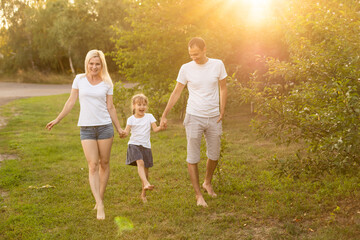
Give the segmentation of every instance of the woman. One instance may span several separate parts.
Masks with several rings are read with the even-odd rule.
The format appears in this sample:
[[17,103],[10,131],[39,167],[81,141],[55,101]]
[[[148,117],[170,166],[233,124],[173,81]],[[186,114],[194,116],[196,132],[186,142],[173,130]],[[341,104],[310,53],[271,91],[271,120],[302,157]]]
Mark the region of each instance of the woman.
[[80,74],[75,77],[70,95],[62,110],[55,120],[49,122],[46,126],[47,130],[51,130],[53,126],[59,123],[72,109],[78,97],[80,104],[80,112],[78,124],[80,127],[80,137],[84,153],[88,163],[89,173],[89,181],[92,193],[96,202],[95,208],[97,211],[97,219],[105,219],[104,202],[104,194],[108,180],[110,171],[109,163],[110,157],[110,153],[114,135],[113,124],[120,136],[124,134],[117,117],[116,110],[113,103],[113,84],[108,72],[105,57],[102,51],[96,50],[92,50],[87,53],[85,60],[85,74]]

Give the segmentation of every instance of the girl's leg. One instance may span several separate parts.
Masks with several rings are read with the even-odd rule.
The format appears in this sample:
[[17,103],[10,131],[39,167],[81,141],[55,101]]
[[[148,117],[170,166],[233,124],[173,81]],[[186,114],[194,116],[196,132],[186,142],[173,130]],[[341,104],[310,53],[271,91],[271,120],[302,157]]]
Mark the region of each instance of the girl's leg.
[[113,141],[113,137],[108,139],[104,139],[100,140],[97,141],[99,152],[100,163],[99,172],[100,186],[99,190],[101,199],[104,200],[104,195],[109,177],[110,173],[110,166],[109,161],[110,163],[110,157],[111,149]]
[[136,161],[138,169],[138,173],[143,185],[143,189],[146,190],[151,190],[155,187],[154,186],[150,184],[147,178],[146,169],[145,171],[144,161],[142,160],[138,160]]
[[97,210],[97,219],[105,219],[104,207],[103,202],[100,195],[100,187],[99,166],[99,154],[98,145],[96,140],[83,140],[81,141],[84,153],[88,163],[89,173],[89,181],[91,190],[96,202]]
[[[146,189],[144,188],[144,184],[142,184],[142,189],[141,198],[145,204],[147,202],[146,195]],[[148,168],[144,168],[146,179],[149,179],[148,172]]]

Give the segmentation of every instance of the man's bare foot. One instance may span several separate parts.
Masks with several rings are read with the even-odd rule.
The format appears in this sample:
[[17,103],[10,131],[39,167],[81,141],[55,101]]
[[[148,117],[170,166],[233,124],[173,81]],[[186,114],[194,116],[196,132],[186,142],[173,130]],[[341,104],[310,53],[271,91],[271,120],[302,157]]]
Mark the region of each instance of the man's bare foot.
[[97,219],[100,220],[104,220],[105,218],[104,205],[102,204],[97,204]]
[[208,206],[203,197],[204,196],[198,196],[196,197],[197,201],[197,206],[208,207]]
[[151,184],[144,186],[144,188],[142,189],[147,190],[153,190],[154,189],[154,185],[149,185]]
[[202,186],[203,188],[211,197],[216,198],[217,196],[217,195],[212,188],[211,184],[207,184],[203,183]]

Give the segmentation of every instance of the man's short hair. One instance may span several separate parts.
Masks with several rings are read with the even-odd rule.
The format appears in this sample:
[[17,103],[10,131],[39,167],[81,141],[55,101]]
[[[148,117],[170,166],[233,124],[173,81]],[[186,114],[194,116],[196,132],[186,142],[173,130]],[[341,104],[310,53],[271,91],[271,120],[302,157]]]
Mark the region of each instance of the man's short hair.
[[195,46],[199,48],[200,50],[204,50],[205,46],[206,46],[205,43],[204,39],[203,39],[200,37],[195,37],[191,39],[188,44],[188,47],[191,48]]

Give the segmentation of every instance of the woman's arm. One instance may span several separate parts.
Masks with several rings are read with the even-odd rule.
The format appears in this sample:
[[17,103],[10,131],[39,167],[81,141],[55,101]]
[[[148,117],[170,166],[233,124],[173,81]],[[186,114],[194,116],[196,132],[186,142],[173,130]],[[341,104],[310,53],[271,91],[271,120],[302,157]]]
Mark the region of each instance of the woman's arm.
[[60,122],[71,110],[75,104],[79,94],[79,90],[77,89],[72,89],[70,95],[63,108],[63,109],[57,117],[57,118],[47,124],[46,127],[49,130],[51,130],[53,126],[54,126]]
[[117,116],[116,109],[113,103],[113,95],[107,95],[106,98],[107,109],[110,115],[112,121],[115,126],[116,130],[120,136],[120,138],[123,134],[123,129],[121,127]]

